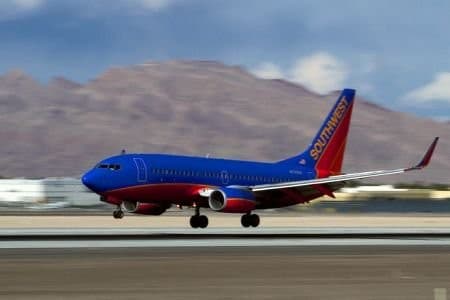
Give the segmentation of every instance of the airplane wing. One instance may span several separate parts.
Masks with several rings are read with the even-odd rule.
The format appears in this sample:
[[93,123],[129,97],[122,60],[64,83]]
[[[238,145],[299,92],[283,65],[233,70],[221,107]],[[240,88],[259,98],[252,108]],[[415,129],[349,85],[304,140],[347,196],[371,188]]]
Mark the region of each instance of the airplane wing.
[[252,186],[248,187],[251,191],[256,192],[294,188],[304,192],[306,190],[301,187],[315,186],[323,190],[323,193],[332,196],[332,191],[337,189],[338,183],[344,183],[347,181],[389,175],[404,173],[410,171],[423,169],[429,164],[435,148],[440,137],[436,137],[419,163],[412,167],[387,170],[368,171],[366,172],[354,173],[339,175],[322,178],[297,181],[272,184],[265,184]]

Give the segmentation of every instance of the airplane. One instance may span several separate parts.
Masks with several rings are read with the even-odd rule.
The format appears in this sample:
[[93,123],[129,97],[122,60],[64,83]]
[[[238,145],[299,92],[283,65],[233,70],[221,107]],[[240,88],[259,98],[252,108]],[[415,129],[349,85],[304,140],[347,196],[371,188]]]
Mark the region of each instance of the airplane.
[[100,200],[117,206],[112,216],[119,219],[124,216],[123,210],[130,213],[148,215],[161,215],[174,204],[181,208],[186,207],[195,208],[195,213],[190,219],[190,226],[194,228],[206,228],[209,222],[207,216],[200,214],[200,208],[208,208],[217,212],[242,214],[241,223],[243,227],[257,227],[260,223],[260,218],[253,210],[279,208],[304,203],[325,195],[335,198],[334,192],[344,186],[348,181],[387,175],[398,174],[422,169],[428,165],[438,141],[436,137],[419,163],[411,167],[387,170],[368,171],[348,174],[342,172],[342,166],[355,96],[355,89],[344,89],[309,146],[302,152],[295,156],[276,162],[261,162],[161,154],[122,154],[104,159],[82,176],[82,183],[94,192],[100,195]]

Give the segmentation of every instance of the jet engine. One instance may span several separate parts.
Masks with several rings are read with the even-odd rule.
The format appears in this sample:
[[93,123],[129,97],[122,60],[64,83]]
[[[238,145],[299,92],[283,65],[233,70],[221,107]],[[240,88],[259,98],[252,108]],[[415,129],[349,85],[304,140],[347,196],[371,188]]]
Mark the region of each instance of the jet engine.
[[148,215],[160,215],[166,211],[167,207],[161,205],[156,203],[143,203],[139,202],[123,201],[122,206],[124,210],[130,213]]
[[208,201],[210,208],[215,211],[225,212],[232,213],[246,213],[252,211],[256,206],[256,202],[254,198],[253,193],[247,190],[240,189],[236,188],[223,188],[221,189],[217,189],[211,192]]

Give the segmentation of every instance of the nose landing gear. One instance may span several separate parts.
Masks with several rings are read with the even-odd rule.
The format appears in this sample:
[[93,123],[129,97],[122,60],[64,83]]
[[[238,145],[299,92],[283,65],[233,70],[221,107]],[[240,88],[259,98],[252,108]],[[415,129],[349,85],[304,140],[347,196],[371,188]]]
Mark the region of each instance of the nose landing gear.
[[122,219],[124,217],[124,213],[121,209],[120,205],[119,205],[116,210],[113,211],[113,215],[114,219]]
[[241,222],[242,226],[247,228],[248,227],[252,226],[253,227],[257,227],[260,223],[260,219],[258,215],[257,214],[253,214],[247,213],[241,217]]

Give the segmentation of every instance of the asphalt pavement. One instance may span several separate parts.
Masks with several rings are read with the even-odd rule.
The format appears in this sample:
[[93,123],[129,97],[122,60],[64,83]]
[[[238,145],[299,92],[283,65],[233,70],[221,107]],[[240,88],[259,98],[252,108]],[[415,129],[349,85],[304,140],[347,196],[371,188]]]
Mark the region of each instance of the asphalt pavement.
[[218,299],[410,299],[446,299],[447,291],[450,287],[450,246],[399,246],[393,245],[363,246],[329,245],[325,246],[242,247],[169,247],[107,248],[12,249],[0,249],[0,299]]

